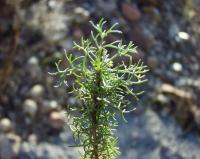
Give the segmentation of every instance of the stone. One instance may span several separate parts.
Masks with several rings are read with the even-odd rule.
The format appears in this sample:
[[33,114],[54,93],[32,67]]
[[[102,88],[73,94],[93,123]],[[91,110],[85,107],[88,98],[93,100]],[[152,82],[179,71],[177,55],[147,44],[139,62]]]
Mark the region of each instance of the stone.
[[188,40],[190,36],[189,35],[188,33],[184,32],[179,32],[178,35],[181,39]]
[[81,23],[82,23],[88,20],[89,16],[90,16],[90,12],[87,10],[81,7],[76,7],[74,10],[74,18],[76,22]]
[[49,7],[54,8],[55,8],[56,4],[56,1],[55,0],[52,0],[48,1],[48,3]]
[[73,46],[73,39],[70,37],[68,38],[61,43],[63,48],[66,50],[70,50]]
[[3,159],[11,159],[16,158],[19,152],[20,147],[20,143],[21,139],[20,137],[14,134],[10,134],[6,135],[0,135],[0,158]]
[[2,131],[3,132],[7,132],[11,130],[12,128],[12,124],[10,120],[11,119],[5,118],[4,118],[0,120],[0,133]]
[[59,111],[54,111],[50,113],[49,118],[49,124],[53,129],[60,130],[64,127],[65,123],[65,113],[66,112],[62,111],[57,112]]
[[35,66],[39,65],[39,61],[37,57],[33,56],[29,58],[28,63],[30,66]]
[[27,67],[25,69],[27,68],[28,73],[29,71],[30,76],[33,80],[38,79],[40,79],[42,76],[42,72],[40,67],[38,58],[34,56],[33,56],[29,58],[27,63]]
[[141,50],[137,48],[137,53],[132,55],[133,61],[134,62],[138,62],[140,59],[144,58],[144,52]]
[[175,38],[176,41],[179,42],[189,40],[190,36],[187,32],[179,31],[181,32],[178,32]]
[[40,109],[41,112],[44,113],[48,113],[59,108],[59,103],[58,105],[57,101],[53,100],[50,101],[44,100],[41,105],[42,105]]
[[152,56],[150,56],[149,58],[148,56],[147,63],[147,64],[152,71],[156,69],[156,67],[157,69],[159,64],[158,63],[158,59],[156,57]]
[[169,37],[174,40],[174,37],[175,39],[180,31],[180,27],[175,23],[173,23],[169,26],[168,31]]
[[174,95],[180,98],[187,99],[191,99],[192,98],[192,94],[183,90],[177,88],[172,85],[165,83],[161,85],[160,90],[162,93],[165,93]]
[[126,19],[132,22],[135,22],[141,19],[142,15],[140,11],[136,5],[134,4],[126,3],[122,3],[121,9],[122,7],[122,13]]
[[38,105],[37,104],[34,100],[30,99],[26,99],[23,104],[23,111],[33,117],[33,115],[34,117],[38,109]]
[[76,39],[82,39],[80,38],[84,36],[84,35],[82,30],[80,29],[75,29],[73,32],[73,37]]
[[166,96],[160,93],[156,96],[156,101],[157,101],[162,104],[165,105],[163,104],[168,104],[169,102],[169,98]]
[[37,143],[37,139],[38,141],[37,137],[38,136],[34,134],[30,134],[28,137],[29,144],[30,142],[32,145],[36,145]]
[[153,45],[155,43],[155,39],[152,33],[146,29],[144,29],[144,28],[140,26],[135,26],[137,27],[133,28],[132,32],[130,34],[131,37],[130,38],[136,46],[137,46],[144,51],[148,51]]
[[115,12],[117,8],[116,2],[112,0],[105,0],[107,1],[103,0],[97,0],[97,6],[99,10],[97,10],[103,12],[103,14],[105,14],[109,15]]
[[21,145],[21,137],[16,134],[12,133],[8,133],[10,134],[7,134],[7,138],[8,138],[12,145],[12,146],[13,151],[15,155],[16,157],[19,152]]
[[12,148],[12,145],[8,138],[7,138],[3,135],[1,135],[0,138],[0,158],[5,159],[13,159],[15,156],[14,152]]
[[180,65],[182,64],[178,62],[174,62],[172,65],[172,69],[177,72],[181,72],[183,69],[182,65]]
[[52,100],[49,102],[49,105],[51,109],[55,109],[58,108],[59,104],[56,102],[58,101]]
[[31,96],[34,97],[39,97],[43,95],[44,93],[44,87],[42,85],[38,84],[36,85],[35,85],[31,88],[30,93]]
[[70,105],[74,105],[75,103],[76,102],[74,97],[70,97],[68,98],[68,102]]
[[160,13],[158,9],[152,6],[145,6],[147,7],[143,7],[142,10],[147,17],[153,22],[155,23],[153,24],[159,24],[157,23],[161,22],[162,19]]

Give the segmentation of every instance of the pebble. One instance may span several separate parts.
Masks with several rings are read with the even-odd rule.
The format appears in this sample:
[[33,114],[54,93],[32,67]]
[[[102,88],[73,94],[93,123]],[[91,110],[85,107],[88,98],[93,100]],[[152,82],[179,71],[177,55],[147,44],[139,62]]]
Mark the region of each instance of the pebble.
[[74,20],[75,18],[76,22],[81,23],[85,22],[89,17],[90,16],[90,12],[87,10],[81,7],[76,7],[74,10],[74,15],[75,13],[74,17],[75,15]]
[[28,140],[32,145],[36,145],[37,144],[37,140],[38,140],[36,135],[35,134],[31,134],[28,136]]
[[141,59],[144,58],[145,55],[143,51],[139,49],[137,49],[137,53],[132,56],[133,60],[133,62],[137,62]]
[[188,33],[184,32],[178,32],[176,39],[178,41],[184,40],[188,40],[190,37],[190,35]]
[[149,16],[147,17],[153,22],[155,23],[153,24],[159,24],[157,23],[161,22],[162,19],[159,11],[157,8],[151,6],[147,6],[142,8],[143,12],[147,15],[145,16]]
[[137,21],[141,19],[142,15],[140,11],[136,5],[134,4],[126,3],[122,3],[122,13],[126,19],[132,22],[133,22]]
[[52,87],[53,84],[54,86],[54,78],[53,80],[52,76],[47,75],[45,80],[46,80],[47,85],[50,87]]
[[31,116],[35,116],[36,113],[38,109],[38,105],[37,104],[34,100],[30,99],[26,99],[23,104],[23,108],[24,112],[30,115]]
[[75,39],[81,39],[81,37],[85,36],[82,34],[84,34],[82,30],[80,29],[76,29],[73,31],[73,35]]
[[0,138],[0,158],[3,159],[13,159],[15,156],[14,152],[12,148],[12,145],[8,138],[7,138],[3,135],[1,135]]
[[69,49],[70,51],[73,46],[73,39],[69,37],[70,38],[68,38],[62,42],[62,46],[64,49],[68,51]]
[[2,131],[3,132],[7,132],[11,130],[12,128],[12,124],[10,120],[11,119],[5,118],[4,118],[0,120],[0,133]]
[[55,0],[52,0],[48,1],[48,3],[49,7],[54,8],[56,5],[56,1]]
[[38,84],[36,85],[35,85],[31,88],[30,93],[31,96],[34,97],[39,97],[43,95],[44,93],[44,87],[42,85]]
[[179,32],[180,32],[180,28],[179,27],[176,23],[172,23],[169,27],[168,32],[169,35],[171,39],[177,38],[176,37]]
[[112,0],[105,0],[107,1],[103,0],[97,0],[97,7],[100,9],[98,10],[104,13],[102,14],[107,14],[107,15],[111,14],[116,11],[117,7],[116,2]]
[[19,152],[21,145],[21,137],[16,134],[12,133],[8,133],[10,134],[7,134],[7,136],[12,145],[12,148],[15,155],[16,156]]
[[45,100],[46,101],[43,101],[41,109],[40,109],[42,113],[48,113],[59,108],[59,103],[58,105],[57,101],[53,100],[49,101]]
[[30,66],[37,66],[39,63],[39,61],[37,57],[33,56],[29,58],[28,63]]
[[30,74],[30,78],[31,76],[32,80],[39,79],[42,77],[42,72],[40,67],[38,58],[34,56],[33,56],[29,58],[27,63],[27,67],[25,69],[27,68],[29,70],[27,70]]
[[132,31],[133,32],[129,35],[131,36],[130,38],[136,46],[137,46],[144,51],[149,51],[150,47],[151,48],[155,41],[155,39],[152,33],[149,31],[145,29],[140,26],[136,26]]
[[178,88],[172,85],[165,83],[161,85],[160,88],[160,92],[167,94],[171,94],[180,98],[187,99],[192,99],[192,95],[191,93]]
[[53,100],[52,99],[49,103],[49,105],[51,109],[55,109],[58,108],[58,104],[57,101]]
[[147,64],[152,71],[156,69],[156,67],[157,69],[159,64],[158,63],[158,59],[156,57],[150,56],[152,57],[148,57],[147,62]]
[[51,112],[49,116],[49,125],[53,128],[57,130],[61,130],[65,125],[65,111],[61,111],[57,112],[59,111],[53,111],[55,112]]
[[0,135],[0,158],[3,159],[11,159],[16,158],[17,154],[18,155],[20,147],[20,141],[21,141],[20,137],[14,134],[9,134],[7,135]]
[[172,69],[177,72],[181,72],[183,69],[182,64],[178,62],[174,62],[172,65]]
[[70,97],[68,98],[68,102],[70,105],[74,105],[75,103],[76,102],[74,97]]
[[168,104],[169,102],[169,98],[166,96],[160,93],[159,93],[156,98],[157,101],[162,104]]

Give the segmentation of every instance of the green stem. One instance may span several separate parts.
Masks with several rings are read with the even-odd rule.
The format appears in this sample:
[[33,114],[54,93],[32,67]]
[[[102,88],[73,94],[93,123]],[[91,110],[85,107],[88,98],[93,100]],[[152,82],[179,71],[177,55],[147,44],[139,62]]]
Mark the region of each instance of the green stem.
[[93,150],[92,155],[94,158],[95,159],[99,159],[99,149],[98,145],[99,145],[98,124],[98,112],[100,108],[100,103],[98,99],[99,91],[101,82],[101,78],[100,71],[97,71],[96,76],[96,85],[98,89],[96,90],[94,92],[93,97],[94,107],[92,113],[91,111],[92,127],[92,138]]

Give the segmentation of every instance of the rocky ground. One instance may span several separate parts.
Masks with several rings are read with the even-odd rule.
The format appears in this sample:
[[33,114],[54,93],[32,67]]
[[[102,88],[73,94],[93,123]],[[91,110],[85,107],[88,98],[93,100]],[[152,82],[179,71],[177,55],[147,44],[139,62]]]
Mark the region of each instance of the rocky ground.
[[30,0],[0,1],[0,115],[0,159],[63,159],[78,158],[80,149],[68,147],[74,143],[70,131],[66,124],[65,107],[66,103],[75,104],[74,97],[67,94],[68,88],[64,86],[57,88],[52,87],[58,82],[57,78],[52,77],[47,73],[55,70],[54,62],[63,58],[63,49],[70,50],[74,41],[79,41],[80,37],[89,37],[91,27],[88,22],[89,20],[98,21],[100,17],[104,17],[109,27],[118,21],[119,27],[123,32],[123,36],[110,36],[108,42],[119,38],[128,41],[132,40],[138,47],[139,54],[134,57],[136,62],[141,57],[148,66],[150,70],[146,77],[150,80],[142,89],[147,91],[141,98],[141,102],[136,105],[137,110],[128,116],[128,123],[121,123],[118,129],[119,143],[122,153],[119,158],[134,159],[198,159],[200,144],[200,101],[198,97],[200,93],[200,79],[199,75],[200,45],[198,44],[200,35],[199,22],[200,1],[196,0],[170,0],[166,1],[158,0],[89,0],[82,1],[64,0],[40,0],[34,1]]

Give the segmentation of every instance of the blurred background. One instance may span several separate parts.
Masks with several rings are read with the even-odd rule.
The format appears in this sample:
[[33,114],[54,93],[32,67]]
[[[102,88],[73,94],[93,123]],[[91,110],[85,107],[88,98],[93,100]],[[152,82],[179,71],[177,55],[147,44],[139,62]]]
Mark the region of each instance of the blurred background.
[[109,37],[108,41],[122,39],[126,42],[133,41],[138,47],[138,53],[134,58],[135,62],[141,57],[150,70],[147,74],[148,82],[140,87],[147,92],[142,96],[139,103],[133,105],[138,109],[127,116],[128,123],[120,122],[117,133],[119,140],[119,145],[122,152],[119,159],[200,159],[200,60],[200,0],[194,0],[80,0],[0,0],[0,7],[0,159],[78,159],[80,149],[68,147],[74,143],[71,132],[66,123],[65,108],[67,104],[75,105],[74,97],[67,94],[69,87],[63,86],[56,88],[52,87],[57,83],[58,79],[51,76],[47,73],[55,71],[54,63],[59,59],[63,59],[63,50],[71,50],[74,41],[78,42],[81,37],[89,38],[91,28],[89,20],[96,22],[102,17],[106,19],[108,27],[118,22],[123,34],[119,36],[114,35]]

